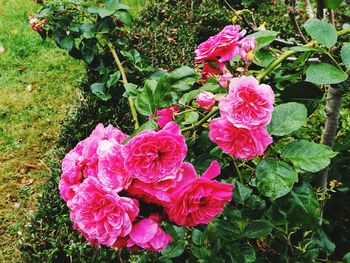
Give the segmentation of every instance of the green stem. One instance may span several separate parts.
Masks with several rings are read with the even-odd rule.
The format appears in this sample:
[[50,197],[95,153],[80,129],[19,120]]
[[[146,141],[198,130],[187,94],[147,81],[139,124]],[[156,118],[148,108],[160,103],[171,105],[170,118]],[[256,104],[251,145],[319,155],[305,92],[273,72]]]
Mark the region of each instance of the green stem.
[[181,129],[182,132],[185,132],[195,129],[200,126],[204,123],[209,119],[215,115],[218,111],[218,107],[214,107],[208,114],[195,124],[191,126]]
[[[111,52],[114,59],[121,74],[123,84],[125,85],[128,83],[125,71],[119,58],[111,42],[107,42],[107,44]],[[131,112],[132,117],[134,121],[135,130],[139,128],[139,125],[137,113],[135,105],[133,98],[129,97],[128,96],[128,101]]]
[[244,184],[244,182],[240,172],[237,164],[235,158],[231,156],[235,167],[237,173],[242,184]]
[[[288,50],[281,54],[281,56],[279,57],[274,61],[266,68],[258,74],[256,78],[260,81],[261,80],[265,77],[274,69],[286,59],[291,56],[301,51],[299,51],[288,49],[290,50]],[[346,34],[350,33],[350,28],[346,28],[337,32],[338,37],[339,36],[342,36]],[[318,42],[315,41],[312,41],[302,46],[303,47],[311,47]],[[331,57],[332,59],[334,58],[332,57]]]

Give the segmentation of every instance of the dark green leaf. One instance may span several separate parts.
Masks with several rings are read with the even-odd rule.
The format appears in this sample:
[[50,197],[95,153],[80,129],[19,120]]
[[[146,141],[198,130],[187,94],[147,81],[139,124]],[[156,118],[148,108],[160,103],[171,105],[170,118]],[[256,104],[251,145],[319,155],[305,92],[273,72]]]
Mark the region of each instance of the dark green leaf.
[[305,22],[304,27],[308,34],[314,39],[322,45],[323,45],[328,48],[330,48],[336,44],[337,40],[337,33],[334,25],[333,25],[329,23],[325,20],[321,20],[314,18],[312,18]]
[[203,246],[204,244],[205,239],[203,234],[204,233],[199,230],[195,228],[193,228],[191,237],[194,244],[199,246]]
[[263,220],[255,220],[248,222],[244,233],[247,238],[260,238],[265,236],[269,234],[272,230],[272,226],[270,222]]
[[294,183],[298,181],[298,176],[295,170],[291,166],[286,163],[282,161],[278,161],[272,158],[264,158],[257,166],[256,171],[256,175],[257,187],[260,193],[271,198],[273,200],[282,196],[290,192],[294,184]]
[[325,63],[321,63],[319,64],[313,64],[308,67],[306,71],[306,81],[311,82],[317,84],[334,84],[342,82],[348,79],[348,75],[341,70],[337,67],[331,64]]
[[341,57],[344,64],[347,69],[350,69],[350,42],[346,42],[348,43],[344,43],[341,50]]
[[329,147],[321,144],[319,144],[305,140],[301,140],[299,141],[295,141],[288,144],[284,149],[281,154],[282,158],[284,158],[290,161],[297,167],[310,172],[317,172],[327,167],[330,163],[330,158],[333,158],[337,153],[332,151]]
[[237,182],[234,189],[233,196],[232,200],[235,202],[240,203],[240,204],[244,203],[246,199],[250,196],[253,190],[250,188],[241,183],[242,182],[237,181]]
[[99,16],[102,18],[112,15],[115,11],[114,10],[110,10],[105,8],[99,8],[98,11]]
[[327,8],[335,9],[340,6],[343,2],[343,0],[324,0],[324,7]]
[[109,100],[111,97],[110,95],[105,93],[105,85],[102,83],[96,83],[92,84],[90,88],[91,88],[92,93],[96,95],[101,99],[105,101]]
[[56,40],[56,44],[57,42],[58,46],[69,51],[72,50],[72,49],[74,45],[74,40],[73,36],[69,35],[67,36],[57,37]]
[[172,242],[167,246],[169,247],[164,248],[161,252],[161,254],[168,257],[173,258],[180,256],[184,252],[185,246],[185,241],[183,240],[177,240]]
[[113,74],[109,75],[109,77],[106,84],[107,84],[108,87],[112,87],[113,86],[119,81],[121,75],[122,74],[118,71],[114,72]]
[[316,228],[318,224],[320,213],[320,209],[318,200],[316,194],[311,186],[305,183],[302,186],[296,187],[285,197],[278,199],[278,204],[281,209],[287,213],[287,218],[292,224],[297,225],[302,225],[305,227]]
[[302,82],[297,82],[287,86],[284,89],[281,93],[281,97],[280,97],[283,102],[296,102],[301,103],[305,105],[307,109],[308,115],[310,115],[316,110],[320,103],[320,101],[323,97],[323,93],[321,89],[316,85],[312,83],[308,82],[306,82],[300,81]]
[[349,252],[345,254],[343,258],[343,262],[346,263],[350,263],[350,252]]
[[316,243],[319,248],[325,253],[329,256],[330,255],[334,252],[335,248],[335,244],[330,240],[326,234],[322,229],[318,229],[317,233],[316,234]]
[[133,21],[131,15],[130,16],[129,12],[122,10],[117,11],[114,15],[116,17],[121,21],[127,26],[131,26]]
[[272,118],[270,123],[267,127],[268,132],[273,135],[277,135],[280,136],[289,134],[298,129],[304,124],[307,116],[307,111],[306,107],[302,104],[294,102],[278,105],[274,110],[272,114]]
[[274,31],[267,30],[263,30],[252,34],[247,37],[251,37],[255,38],[258,44],[256,48],[256,50],[257,50],[267,45],[268,45],[274,41],[276,37],[279,33]]
[[155,109],[154,104],[154,92],[153,94],[156,84],[156,82],[152,80],[146,80],[143,90],[140,94],[137,95],[135,103],[136,108],[139,113],[145,116],[151,116],[154,112]]
[[148,121],[144,123],[136,130],[134,132],[131,137],[134,137],[135,136],[142,131],[146,130],[150,130],[153,131],[158,127],[158,123],[156,121],[152,120],[150,121]]
[[119,8],[120,2],[119,0],[107,0],[104,2],[105,8],[106,8],[110,10],[114,10],[115,11]]
[[220,85],[212,83],[207,83],[198,89],[196,89],[184,94],[179,101],[180,103],[184,104],[188,104],[191,100],[195,99],[198,94],[203,91],[207,91],[211,92],[216,93],[220,91],[225,92],[225,88],[224,90]]

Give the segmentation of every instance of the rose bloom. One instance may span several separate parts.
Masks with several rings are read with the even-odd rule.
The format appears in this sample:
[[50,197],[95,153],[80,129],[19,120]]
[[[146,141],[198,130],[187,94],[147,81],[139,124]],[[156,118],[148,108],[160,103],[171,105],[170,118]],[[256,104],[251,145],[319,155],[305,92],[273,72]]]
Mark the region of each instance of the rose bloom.
[[269,135],[264,128],[260,127],[254,130],[245,129],[236,127],[224,117],[212,119],[209,126],[209,138],[216,144],[226,153],[232,155],[237,158],[242,159],[251,159],[258,155],[261,155],[266,149],[268,145],[272,143],[272,139]]
[[163,249],[167,247],[168,245],[173,239],[171,236],[159,227],[159,223],[160,223],[159,219],[156,215],[152,215],[148,218],[142,219],[134,225],[129,235],[129,238],[127,242],[127,246],[128,248],[136,246],[142,248],[146,250],[159,252]]
[[215,61],[217,60],[221,63],[228,61],[235,56],[239,55],[240,43],[240,39],[245,35],[245,31],[240,31],[240,27],[238,26],[229,25],[224,28],[221,32],[216,35],[211,37],[207,40],[199,45],[195,51],[196,56],[195,59],[195,63],[200,63],[211,60]]
[[199,93],[196,98],[196,101],[199,106],[206,111],[210,111],[213,107],[215,104],[215,96],[213,93],[205,91],[203,91]]
[[131,185],[128,187],[127,192],[132,196],[140,199],[147,203],[152,203],[156,204],[160,206],[167,206],[171,203],[171,199],[170,195],[177,185],[177,183],[181,181],[184,174],[186,174],[187,163],[183,163],[181,167],[177,173],[175,178],[171,179],[167,179],[160,181],[152,183],[146,183],[136,179],[133,180]]
[[250,60],[248,54],[249,53],[253,54],[254,51],[257,45],[257,43],[255,39],[253,38],[247,37],[243,39],[242,40],[240,44],[241,48],[240,51],[240,55],[242,59],[246,61],[249,60]]
[[132,224],[139,212],[139,204],[136,200],[125,197],[121,197],[114,191],[109,188],[105,187],[94,177],[89,177],[80,185],[76,194],[71,201],[69,207],[71,210],[71,218],[77,230],[81,231],[88,240],[93,241],[99,245],[104,245],[108,247],[112,247],[117,244],[118,238],[126,237],[130,232],[132,228]]
[[84,179],[90,176],[98,177],[98,165],[99,159],[97,151],[101,142],[107,140],[116,143],[120,143],[128,137],[127,135],[111,125],[105,128],[102,124],[98,124],[89,137],[78,143],[76,147],[66,154],[62,162],[62,172],[59,186],[61,197],[66,201],[71,200],[75,194],[75,190]]
[[184,137],[181,133],[179,126],[174,122],[170,122],[161,130],[157,132],[147,130],[143,131],[129,141],[124,147],[125,167],[129,175],[145,183],[153,183],[169,179],[175,179],[187,152],[187,148]]
[[[161,109],[162,110],[157,110],[155,114],[158,123],[161,128],[162,128],[168,123],[173,121],[174,119],[174,114],[180,110],[178,106],[175,105],[170,107]],[[153,120],[153,116],[151,116],[150,115],[149,120]]]
[[116,192],[119,192],[127,188],[130,184],[132,179],[125,170],[124,165],[124,158],[122,152],[123,145],[113,142],[106,140],[102,140],[97,150],[98,160],[98,172],[97,177],[102,184],[112,189]]
[[234,125],[238,128],[254,129],[265,126],[270,122],[273,110],[274,94],[270,86],[263,84],[259,84],[257,80],[251,76],[247,77],[243,76],[241,77],[232,79],[229,86],[229,94],[220,100],[219,107],[221,116],[226,118]]
[[215,75],[221,74],[224,69],[224,64],[217,61],[209,61],[205,63],[204,62],[203,67],[201,72],[202,78],[202,79],[206,81]]
[[228,87],[231,80],[232,80],[233,76],[229,71],[226,71],[225,74],[221,75],[219,78],[219,83],[223,88],[227,88]]
[[166,212],[168,215],[170,220],[181,226],[195,226],[199,224],[207,224],[223,211],[225,204],[231,200],[232,196],[233,185],[212,180],[215,177],[220,173],[220,167],[218,162],[214,161],[205,173],[199,178],[197,178],[193,167],[187,167],[187,174],[183,175],[183,180],[179,183],[172,194],[172,204],[168,207],[166,207]]

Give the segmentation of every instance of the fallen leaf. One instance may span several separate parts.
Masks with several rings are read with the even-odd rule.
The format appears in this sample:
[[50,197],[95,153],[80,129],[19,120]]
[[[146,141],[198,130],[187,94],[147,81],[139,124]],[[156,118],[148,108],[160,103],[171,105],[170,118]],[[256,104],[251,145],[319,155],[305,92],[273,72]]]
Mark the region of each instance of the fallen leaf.
[[13,34],[17,34],[18,32],[18,30],[17,29],[13,29],[9,31]]
[[37,83],[33,83],[28,85],[27,86],[26,88],[28,92],[32,92],[36,87],[37,89],[38,84]]
[[15,209],[19,209],[20,207],[20,203],[16,202],[15,204],[14,202],[14,207]]
[[5,48],[4,47],[0,45],[0,54],[4,53],[5,52]]
[[21,66],[16,68],[18,70],[16,71],[22,72],[26,70],[26,67],[25,66]]

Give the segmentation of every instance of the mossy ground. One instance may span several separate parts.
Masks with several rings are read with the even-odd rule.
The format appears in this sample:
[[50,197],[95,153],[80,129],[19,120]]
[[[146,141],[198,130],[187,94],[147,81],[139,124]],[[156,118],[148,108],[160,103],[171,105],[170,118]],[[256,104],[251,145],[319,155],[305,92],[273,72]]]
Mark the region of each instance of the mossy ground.
[[64,52],[56,47],[51,41],[43,42],[37,33],[33,32],[28,24],[28,13],[33,12],[38,8],[32,0],[0,0],[0,72],[0,262],[11,262],[19,260],[20,253],[18,249],[25,224],[30,223],[30,218],[36,207],[36,200],[40,193],[40,187],[45,181],[41,174],[51,169],[45,164],[45,157],[57,139],[60,132],[60,123],[68,110],[76,104],[80,93],[78,87],[84,75],[84,66],[71,58]]

